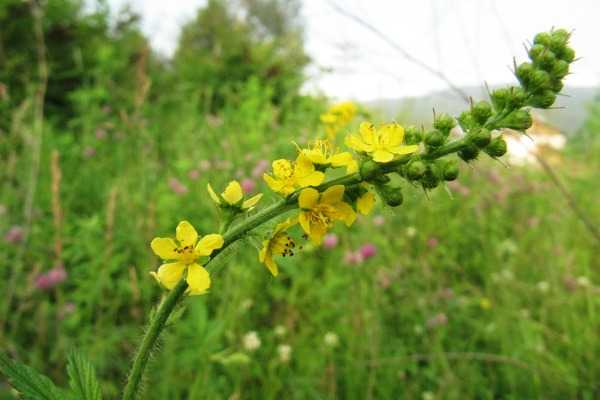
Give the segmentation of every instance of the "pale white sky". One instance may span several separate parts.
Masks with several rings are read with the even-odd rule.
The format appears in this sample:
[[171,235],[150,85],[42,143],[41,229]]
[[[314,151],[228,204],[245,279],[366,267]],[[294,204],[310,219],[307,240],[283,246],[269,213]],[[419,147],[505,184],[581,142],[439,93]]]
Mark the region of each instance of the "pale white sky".
[[[572,44],[581,60],[574,64],[571,75],[567,78],[567,84],[573,86],[596,86],[600,84],[600,21],[600,0],[341,0],[331,0],[369,22],[410,53],[445,74],[458,86],[476,86],[485,81],[493,85],[512,81],[511,65],[513,56],[522,61],[526,58],[523,43],[539,31],[547,30],[554,26],[574,30]],[[381,40],[354,22],[336,13],[326,0],[303,0],[303,12],[306,31],[306,47],[314,61],[309,73],[311,78],[306,90],[319,91],[339,99],[369,100],[423,95],[429,92],[447,88],[442,81],[408,62]],[[108,0],[115,10],[127,2],[143,16],[143,29],[150,38],[153,47],[169,55],[174,49],[181,25],[194,17],[196,10],[204,4],[205,0]],[[330,68],[331,72],[323,72],[323,68]]]

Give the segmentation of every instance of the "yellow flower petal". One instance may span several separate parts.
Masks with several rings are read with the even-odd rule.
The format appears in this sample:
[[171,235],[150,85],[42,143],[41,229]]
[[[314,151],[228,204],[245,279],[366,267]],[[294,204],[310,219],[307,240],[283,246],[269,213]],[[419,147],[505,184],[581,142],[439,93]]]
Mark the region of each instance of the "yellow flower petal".
[[392,161],[394,156],[391,152],[384,150],[377,150],[373,152],[372,157],[374,161],[382,163],[386,163]]
[[275,179],[266,173],[262,175],[264,180],[271,189],[276,192],[281,192],[284,186],[283,182]]
[[158,271],[155,276],[158,281],[165,287],[170,290],[174,288],[181,279],[185,270],[186,265],[177,262],[175,263],[170,263],[164,264],[159,267]]
[[272,252],[268,250],[270,240],[264,240],[263,243],[263,247],[259,253],[259,261],[264,264],[265,264],[266,268],[270,271],[273,276],[278,276],[278,265],[274,262]]
[[336,208],[339,214],[339,217],[348,227],[352,225],[356,219],[356,214],[350,205],[346,203],[342,202],[336,206]]
[[176,252],[177,248],[177,245],[173,239],[169,238],[154,238],[151,243],[151,247],[154,253],[162,259],[165,260],[175,260],[179,258],[179,253]]
[[188,270],[186,280],[189,287],[188,291],[189,295],[200,295],[205,293],[210,288],[211,284],[210,276],[207,270],[198,264],[192,264],[188,266]]
[[321,184],[325,178],[325,174],[323,172],[319,171],[314,171],[311,173],[301,178],[298,178],[297,181],[298,185],[302,187],[311,186],[317,186]]
[[198,234],[194,227],[187,221],[183,221],[178,224],[176,231],[176,237],[182,247],[194,246],[198,238]]
[[195,248],[195,252],[197,256],[209,256],[214,250],[222,247],[224,243],[223,237],[218,234],[209,234],[202,237],[197,244]]
[[209,194],[212,199],[216,204],[220,204],[220,200],[216,193],[214,191],[209,182],[207,185],[207,190]]
[[286,178],[292,175],[293,171],[293,167],[290,161],[285,159],[280,159],[273,161],[272,166],[273,173],[275,177],[279,179]]
[[242,203],[242,208],[244,209],[248,209],[253,207],[259,202],[263,195],[264,194],[260,193],[246,200]]
[[300,209],[311,209],[318,202],[319,198],[319,193],[316,189],[312,188],[307,188],[302,190],[298,199]]
[[310,233],[306,233],[308,234],[311,241],[316,245],[320,245],[322,242],[323,238],[327,232],[327,228],[325,225],[319,224],[313,224],[310,228]]
[[367,145],[357,136],[353,134],[350,134],[346,136],[345,143],[347,146],[357,151],[367,152],[371,150],[373,146]]
[[243,192],[241,186],[239,182],[234,180],[230,182],[227,186],[225,190],[222,194],[224,200],[231,205],[237,204],[243,197]]
[[410,154],[415,152],[418,151],[419,147],[418,145],[407,145],[405,146],[399,146],[391,149],[390,151],[394,153],[399,155]]
[[385,142],[387,146],[393,147],[401,144],[404,136],[404,128],[398,124],[393,123],[391,124],[387,124],[380,128],[383,141]]
[[294,167],[294,176],[298,179],[308,175],[315,171],[315,167],[309,158],[304,154],[300,153],[296,160],[296,163]]
[[343,152],[333,155],[330,159],[331,165],[334,167],[338,167],[345,166],[354,161],[351,153],[347,152]]
[[299,223],[304,231],[305,233],[309,235],[311,231],[309,215],[311,214],[308,212],[301,212],[299,215],[298,219]]
[[374,206],[376,199],[375,195],[370,191],[365,193],[360,197],[358,199],[356,205],[357,209],[361,214],[366,215],[370,214]]
[[374,139],[376,135],[376,133],[375,128],[373,124],[368,122],[362,122],[359,127],[359,132],[364,143],[368,145],[370,145],[374,144],[375,140]]
[[344,185],[335,185],[328,188],[321,194],[321,198],[320,203],[335,204],[341,201],[343,197],[345,189]]

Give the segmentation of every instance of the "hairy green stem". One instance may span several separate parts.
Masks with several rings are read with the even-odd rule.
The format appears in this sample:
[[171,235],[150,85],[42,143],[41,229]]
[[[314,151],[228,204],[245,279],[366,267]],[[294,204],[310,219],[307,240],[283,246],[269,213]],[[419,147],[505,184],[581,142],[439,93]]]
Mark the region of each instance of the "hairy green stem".
[[133,365],[128,378],[124,391],[122,400],[133,400],[138,392],[143,372],[156,342],[162,331],[169,316],[185,292],[188,285],[183,278],[172,291],[171,291],[160,305],[146,332],[134,359]]

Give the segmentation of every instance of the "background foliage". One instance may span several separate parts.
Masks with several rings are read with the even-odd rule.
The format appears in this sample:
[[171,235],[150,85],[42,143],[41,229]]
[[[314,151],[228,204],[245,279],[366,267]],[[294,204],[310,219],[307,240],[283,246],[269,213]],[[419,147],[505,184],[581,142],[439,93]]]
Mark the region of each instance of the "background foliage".
[[[103,1],[85,13],[81,0],[56,0],[44,4],[43,32],[49,73],[42,130],[35,109],[39,59],[30,6],[22,1],[11,0],[0,3],[0,145],[2,190],[0,194],[0,347],[13,357],[43,372],[65,388],[69,379],[65,366],[72,347],[80,349],[94,363],[106,398],[116,398],[144,324],[162,292],[147,274],[159,263],[148,248],[151,237],[170,233],[178,220],[189,219],[201,232],[215,231],[217,214],[205,191],[207,181],[220,188],[231,178],[246,179],[264,188],[259,175],[267,160],[294,155],[292,140],[302,143],[320,133],[319,114],[325,110],[324,100],[299,94],[308,58],[304,50],[297,3],[282,0],[210,1],[183,29],[177,51],[171,60],[153,54],[139,29],[137,16],[125,11],[112,21]],[[275,280],[256,260],[257,235],[237,247],[242,255],[228,258],[213,276],[211,295],[187,301],[180,320],[167,331],[147,376],[145,399],[282,398],[595,398],[600,397],[598,247],[540,171],[526,168],[505,168],[489,160],[462,171],[461,183],[427,196],[415,188],[406,188],[406,204],[396,210],[379,208],[374,218],[363,218],[351,232],[338,228],[339,243],[331,249],[306,246],[301,254],[283,262],[281,275]],[[588,122],[570,144],[558,171],[591,219],[600,220],[597,186],[599,105],[593,105]],[[377,254],[359,263],[349,264],[347,254],[367,243],[375,244]],[[65,268],[66,279],[53,287],[42,288],[40,275]],[[244,344],[244,335],[255,330],[262,344],[252,352]],[[291,346],[290,360],[284,360],[279,350],[282,344]],[[13,398],[9,387],[1,383],[0,397]]]

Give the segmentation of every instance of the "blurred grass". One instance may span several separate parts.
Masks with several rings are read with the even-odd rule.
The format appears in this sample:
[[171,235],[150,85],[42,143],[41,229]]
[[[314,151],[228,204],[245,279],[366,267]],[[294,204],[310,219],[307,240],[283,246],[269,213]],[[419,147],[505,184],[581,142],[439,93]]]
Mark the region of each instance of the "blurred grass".
[[[236,247],[240,254],[227,256],[214,273],[210,295],[187,300],[181,319],[168,330],[152,362],[145,382],[147,399],[414,398],[508,398],[600,398],[598,247],[544,175],[535,168],[508,168],[486,158],[471,168],[465,166],[451,196],[441,188],[427,195],[415,188],[405,188],[405,205],[395,210],[379,208],[373,217],[363,218],[350,230],[336,228],[341,243],[331,250],[305,244],[299,255],[281,261],[281,275],[274,279],[256,259],[257,236]],[[200,115],[201,99],[176,100],[177,93],[128,113],[84,101],[67,130],[46,124],[31,234],[25,244],[1,240],[1,291],[15,294],[10,303],[1,297],[1,348],[64,384],[66,377],[64,366],[69,348],[78,347],[96,364],[107,398],[116,398],[143,326],[162,293],[148,273],[160,264],[148,247],[153,236],[170,234],[179,220],[188,219],[202,232],[215,231],[217,214],[205,190],[207,181],[219,188],[232,178],[254,180],[262,191],[266,186],[251,172],[260,161],[294,156],[292,141],[302,142],[318,133],[319,104],[308,102],[282,120],[262,88],[251,81],[232,105],[216,115]],[[23,225],[22,210],[31,157],[28,151],[32,121],[26,117],[2,138],[8,161],[3,177],[1,232]],[[568,152],[558,172],[592,220],[600,221],[597,145]],[[62,179],[58,196],[62,213],[59,233],[53,223],[51,152],[58,152]],[[59,263],[63,263],[69,276],[64,283],[47,291],[35,288],[35,276]],[[344,254],[372,242],[378,254],[358,265],[347,265]],[[243,335],[256,330],[262,344],[254,352],[244,349]],[[282,362],[277,350],[280,344],[291,345],[291,360]],[[327,333],[338,335],[338,346],[326,345]],[[57,255],[54,249],[58,236],[65,249]],[[0,395],[10,398],[8,387],[0,387]],[[269,194],[263,204],[275,199]]]

